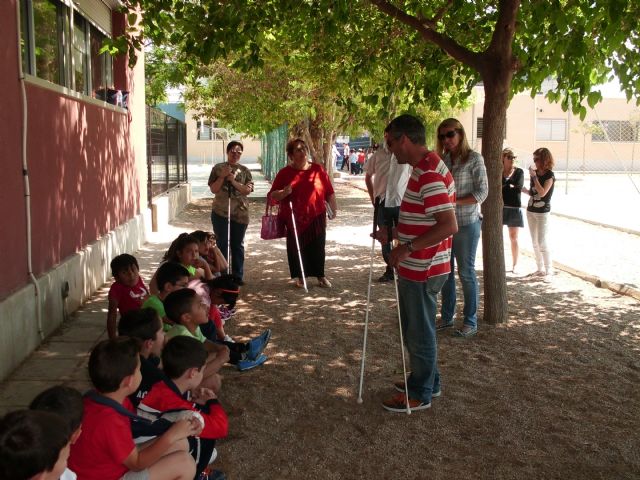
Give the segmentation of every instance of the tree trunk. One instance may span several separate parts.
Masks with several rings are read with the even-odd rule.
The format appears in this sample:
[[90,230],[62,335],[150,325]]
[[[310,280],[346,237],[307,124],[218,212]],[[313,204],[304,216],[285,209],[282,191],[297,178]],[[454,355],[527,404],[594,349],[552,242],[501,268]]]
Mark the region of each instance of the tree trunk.
[[482,152],[487,170],[489,189],[488,197],[482,205],[483,222],[482,227],[483,274],[484,284],[484,321],[490,324],[505,323],[508,319],[507,314],[508,308],[506,288],[502,216],[503,207],[502,192],[502,162],[501,158],[506,120],[506,111],[508,106],[511,75],[493,75],[489,78],[483,78],[485,94],[483,117]]

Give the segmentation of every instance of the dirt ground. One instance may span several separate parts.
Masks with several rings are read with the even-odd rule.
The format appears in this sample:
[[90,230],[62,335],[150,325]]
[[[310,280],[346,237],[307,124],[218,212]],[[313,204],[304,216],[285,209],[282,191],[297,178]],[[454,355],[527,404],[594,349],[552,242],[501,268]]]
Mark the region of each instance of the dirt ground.
[[[244,339],[268,327],[274,332],[266,353],[270,360],[262,367],[242,374],[226,367],[221,400],[230,416],[230,437],[218,443],[219,465],[229,479],[463,479],[625,479],[640,478],[640,305],[633,299],[622,297],[560,272],[551,284],[509,277],[509,324],[492,326],[480,321],[478,337],[464,340],[451,337],[449,332],[439,333],[439,357],[443,393],[429,409],[408,415],[387,413],[379,402],[394,392],[391,383],[402,375],[394,285],[373,283],[363,403],[356,404],[362,348],[371,245],[368,235],[372,211],[365,193],[345,185],[337,185],[340,212],[328,229],[326,272],[334,288],[321,290],[312,278],[308,295],[289,282],[284,240],[260,241],[259,225],[264,203],[252,202],[252,222],[247,235],[245,281],[237,314],[226,327],[229,334]],[[210,201],[200,200],[185,211],[175,224],[186,229],[209,228]],[[380,249],[376,246],[374,280],[383,271]]]

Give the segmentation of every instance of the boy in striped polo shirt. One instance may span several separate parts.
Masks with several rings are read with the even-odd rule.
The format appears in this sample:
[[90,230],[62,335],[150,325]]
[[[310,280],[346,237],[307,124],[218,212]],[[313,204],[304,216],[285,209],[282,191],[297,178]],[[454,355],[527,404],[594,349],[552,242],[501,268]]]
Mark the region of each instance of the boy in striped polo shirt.
[[[389,150],[394,153],[399,164],[410,164],[413,168],[400,209],[399,223],[392,235],[400,241],[390,254],[390,264],[398,270],[399,280],[398,287],[401,322],[404,338],[409,354],[412,372],[408,379],[408,403],[413,411],[430,408],[432,398],[441,395],[440,378],[437,366],[437,350],[435,322],[437,297],[450,271],[451,237],[457,230],[455,211],[455,188],[452,176],[438,155],[426,148],[425,127],[415,116],[403,115],[392,120],[385,130],[385,137]],[[400,381],[395,387],[402,392],[383,402],[383,408],[393,412],[406,412],[405,383]],[[387,243],[387,232],[379,231],[375,236],[383,243]]]

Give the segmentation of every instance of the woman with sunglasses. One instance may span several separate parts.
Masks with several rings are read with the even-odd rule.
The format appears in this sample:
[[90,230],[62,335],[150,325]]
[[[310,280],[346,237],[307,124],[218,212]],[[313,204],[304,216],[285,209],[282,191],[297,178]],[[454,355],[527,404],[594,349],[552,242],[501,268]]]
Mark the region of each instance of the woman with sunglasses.
[[514,166],[516,157],[511,149],[505,148],[502,153],[503,170],[502,179],[503,215],[503,224],[508,227],[512,257],[512,267],[511,272],[515,274],[519,255],[518,235],[519,229],[524,227],[523,218],[521,210],[521,193],[524,183],[524,173],[522,169]]
[[[248,196],[253,190],[254,185],[250,170],[239,163],[243,150],[243,145],[236,141],[230,141],[226,147],[227,161],[215,165],[212,169],[208,182],[211,191],[215,196],[211,216],[212,225],[216,236],[216,242],[226,261],[231,264],[231,272],[239,285],[243,285],[244,247],[244,238],[249,221]],[[228,226],[230,230],[230,242],[231,262],[228,257]],[[229,209],[231,214],[229,219]]]
[[326,236],[327,202],[331,210],[329,218],[335,218],[337,206],[333,187],[325,170],[320,164],[308,162],[306,143],[298,138],[289,141],[286,150],[290,163],[277,173],[269,193],[271,199],[280,202],[279,214],[287,226],[287,239],[286,244],[290,275],[297,287],[302,288],[304,284],[297,249],[295,233],[292,221],[291,203],[293,210],[305,276],[317,277],[319,286],[329,288],[331,284],[325,275],[325,244]]
[[550,202],[554,189],[555,177],[553,172],[554,160],[550,151],[546,148],[539,148],[533,152],[534,167],[529,167],[530,179],[530,189],[523,188],[522,191],[530,195],[527,210],[527,218],[537,265],[537,271],[530,276],[543,277],[547,281],[551,279],[553,272],[551,253],[547,243],[547,238],[550,210]]
[[458,225],[458,232],[453,235],[451,263],[451,271],[442,289],[441,323],[436,328],[441,329],[453,327],[456,302],[456,289],[454,267],[456,263],[464,297],[463,326],[454,332],[454,336],[466,338],[477,334],[477,309],[479,300],[478,283],[475,268],[475,258],[481,230],[481,220],[480,205],[488,196],[488,180],[482,155],[470,148],[463,126],[457,119],[450,118],[442,121],[437,130],[437,150],[454,178],[456,189],[456,218]]

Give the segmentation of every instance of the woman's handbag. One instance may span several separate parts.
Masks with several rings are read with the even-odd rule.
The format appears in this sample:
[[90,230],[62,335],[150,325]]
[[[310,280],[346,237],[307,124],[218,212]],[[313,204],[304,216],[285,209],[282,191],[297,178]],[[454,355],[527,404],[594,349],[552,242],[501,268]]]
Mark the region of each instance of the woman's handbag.
[[261,234],[261,239],[268,240],[286,237],[286,229],[285,224],[280,217],[278,213],[279,211],[279,207],[273,203],[269,195],[266,202],[265,213],[262,217]]

